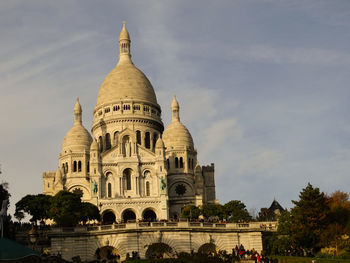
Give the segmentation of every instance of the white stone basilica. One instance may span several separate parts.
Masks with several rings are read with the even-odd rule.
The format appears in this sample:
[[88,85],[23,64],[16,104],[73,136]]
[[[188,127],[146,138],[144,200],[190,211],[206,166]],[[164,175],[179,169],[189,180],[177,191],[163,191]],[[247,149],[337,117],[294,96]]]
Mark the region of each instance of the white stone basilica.
[[186,127],[180,122],[179,105],[175,96],[172,102],[172,122],[163,134],[164,127],[161,118],[161,109],[158,103],[153,87],[147,78],[133,63],[131,59],[129,34],[124,23],[119,37],[120,55],[119,61],[115,68],[107,75],[100,88],[93,114],[94,119],[91,129],[92,137],[82,124],[82,109],[78,99],[74,108],[74,124],[65,137],[62,144],[62,150],[59,156],[59,166],[56,172],[43,172],[44,194],[54,195],[62,189],[81,193],[83,201],[90,202],[98,206],[101,211],[103,222],[108,223],[132,220],[159,220],[179,217],[182,207],[189,204],[198,205],[215,202],[214,164],[207,166],[199,166],[197,159],[197,151],[194,147],[192,136]]

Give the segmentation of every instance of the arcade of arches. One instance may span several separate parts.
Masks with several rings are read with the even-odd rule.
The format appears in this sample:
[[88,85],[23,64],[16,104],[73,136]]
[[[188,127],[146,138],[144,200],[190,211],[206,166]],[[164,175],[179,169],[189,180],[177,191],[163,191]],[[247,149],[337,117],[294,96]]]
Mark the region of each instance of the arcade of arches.
[[[102,213],[102,223],[105,224],[110,224],[117,223],[116,217],[115,213],[111,210],[107,210]],[[142,213],[142,220],[144,221],[151,222],[155,222],[157,219],[157,215],[155,211],[151,208],[146,208]],[[135,212],[131,209],[127,209],[123,211],[122,216],[122,220],[123,222],[134,221],[136,220],[136,216]]]

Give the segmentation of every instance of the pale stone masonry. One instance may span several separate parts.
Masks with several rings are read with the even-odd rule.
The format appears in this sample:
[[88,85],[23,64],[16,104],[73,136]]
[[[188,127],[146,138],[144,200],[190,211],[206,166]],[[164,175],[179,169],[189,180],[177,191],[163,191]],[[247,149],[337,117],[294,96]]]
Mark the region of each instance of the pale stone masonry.
[[52,195],[63,189],[84,194],[82,200],[96,204],[101,210],[103,221],[107,223],[146,219],[157,220],[173,218],[178,218],[183,207],[188,204],[199,205],[216,202],[214,174],[214,164],[207,166],[198,165],[197,154],[191,134],[180,120],[180,107],[175,95],[171,104],[172,114],[172,122],[165,131],[161,117],[161,108],[158,103],[155,92],[149,80],[133,63],[131,59],[131,43],[129,34],[124,23],[119,38],[119,48],[120,52],[119,61],[116,66],[106,77],[102,83],[98,93],[96,105],[94,109],[91,133],[83,126],[82,117],[82,108],[78,99],[74,108],[74,124],[64,138],[59,156],[59,165],[56,172],[43,172],[44,193]]
[[[229,254],[235,246],[242,244],[248,249],[262,250],[262,232],[267,229],[258,224],[220,224],[192,222],[168,222],[172,218],[178,218],[183,207],[190,204],[198,206],[217,202],[216,197],[214,174],[214,164],[201,166],[197,159],[197,152],[191,134],[180,119],[180,107],[175,95],[171,103],[172,121],[165,131],[161,116],[161,108],[158,103],[155,92],[149,80],[131,61],[130,37],[124,22],[119,39],[120,56],[117,65],[106,77],[102,83],[98,93],[96,105],[93,112],[93,121],[90,133],[82,124],[82,108],[78,99],[74,107],[74,123],[64,138],[58,160],[59,165],[56,171],[43,173],[44,194],[54,195],[62,189],[81,193],[83,201],[93,203],[99,207],[104,225],[100,226],[62,229],[53,229],[49,234],[51,241],[51,254],[61,253],[66,260],[78,255],[84,260],[96,259],[100,252],[103,259],[111,252],[124,258],[128,252],[137,251],[141,257],[145,257],[148,246],[160,242],[169,245],[176,252],[197,252],[200,247],[206,244],[214,244],[217,251],[226,250]],[[139,220],[152,221],[152,223],[138,223]]]

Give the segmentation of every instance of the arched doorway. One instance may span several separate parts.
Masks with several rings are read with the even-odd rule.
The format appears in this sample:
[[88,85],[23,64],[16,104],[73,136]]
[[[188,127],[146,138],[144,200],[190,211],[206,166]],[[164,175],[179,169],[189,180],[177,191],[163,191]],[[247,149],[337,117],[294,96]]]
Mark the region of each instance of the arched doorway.
[[156,214],[153,210],[148,208],[149,209],[144,210],[143,215],[143,220],[146,221],[151,222],[155,222],[157,218]]
[[104,212],[102,216],[102,224],[112,224],[116,222],[116,217],[113,211],[109,210],[108,210]]
[[103,246],[105,247],[97,248],[97,250],[95,252],[95,258],[98,260],[108,260],[108,262],[111,260],[118,260],[120,259],[120,255],[119,251],[115,248],[111,246]]
[[207,243],[203,244],[203,245],[199,247],[198,252],[198,253],[203,254],[207,254],[205,255],[211,254],[215,254],[217,253],[216,249],[216,245],[212,243]]
[[122,218],[125,223],[129,222],[127,221],[132,221],[136,220],[136,216],[134,212],[130,209],[128,209],[124,211],[122,215]]
[[158,257],[165,258],[169,258],[173,257],[173,250],[168,244],[162,243],[155,243],[148,245],[148,247],[145,255],[146,257],[147,258],[160,258]]

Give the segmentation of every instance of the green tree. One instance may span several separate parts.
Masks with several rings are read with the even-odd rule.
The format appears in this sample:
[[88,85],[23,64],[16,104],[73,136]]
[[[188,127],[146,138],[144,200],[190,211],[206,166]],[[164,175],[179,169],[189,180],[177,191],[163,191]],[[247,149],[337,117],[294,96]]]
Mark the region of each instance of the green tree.
[[292,216],[290,211],[286,210],[281,215],[278,220],[278,225],[277,232],[273,234],[269,241],[268,248],[268,250],[267,248],[269,254],[278,254],[282,255],[293,245],[291,237],[291,228],[293,221]]
[[[8,183],[1,183],[0,186],[0,208],[1,210],[2,203],[3,201],[8,200],[9,200],[10,195],[8,191]],[[8,205],[9,207],[9,202]]]
[[24,211],[15,211],[14,216],[20,223],[21,221],[22,220],[23,220],[25,216],[23,212]]
[[78,224],[78,222],[82,220],[82,213],[81,215],[82,208],[81,195],[62,190],[55,195],[52,199],[50,210],[49,209],[50,216],[55,222],[59,226],[74,226]]
[[83,223],[84,225],[87,221],[92,220],[100,220],[100,214],[97,206],[94,205],[90,203],[83,202],[81,205],[82,207],[80,215],[80,221],[84,222]]
[[17,202],[16,205],[15,217],[18,219],[21,218],[22,220],[25,212],[33,217],[29,220],[32,222],[36,224],[38,220],[42,222],[45,220],[43,219],[48,219],[49,217],[49,210],[51,205],[52,197],[52,196],[41,194],[37,194],[39,195],[27,195]]
[[199,208],[193,205],[187,205],[182,209],[180,217],[183,218],[194,219],[198,219],[199,216],[201,212]]
[[202,215],[206,218],[208,219],[212,217],[217,217],[221,220],[223,219],[224,215],[224,210],[222,205],[218,204],[206,204],[202,206],[201,211]]
[[326,228],[321,235],[321,239],[323,246],[328,247],[332,246],[336,248],[336,251],[338,251],[338,248],[345,248],[346,242],[342,238],[342,236],[349,233],[347,227],[350,220],[350,207],[349,194],[341,191],[336,191],[330,195],[327,199],[327,203],[329,207],[330,211],[328,215],[329,223]]
[[296,205],[291,211],[292,220],[291,231],[292,241],[298,246],[308,249],[313,249],[317,251],[321,246],[320,243],[320,237],[322,232],[326,229],[328,221],[329,207],[327,204],[327,199],[324,193],[320,192],[319,188],[315,188],[309,183],[300,193],[298,201],[291,201]]
[[245,204],[238,200],[232,200],[225,204],[223,208],[224,208],[224,210],[225,218],[226,218],[228,222],[236,222],[243,221],[247,222],[251,220],[252,218],[246,208]]

